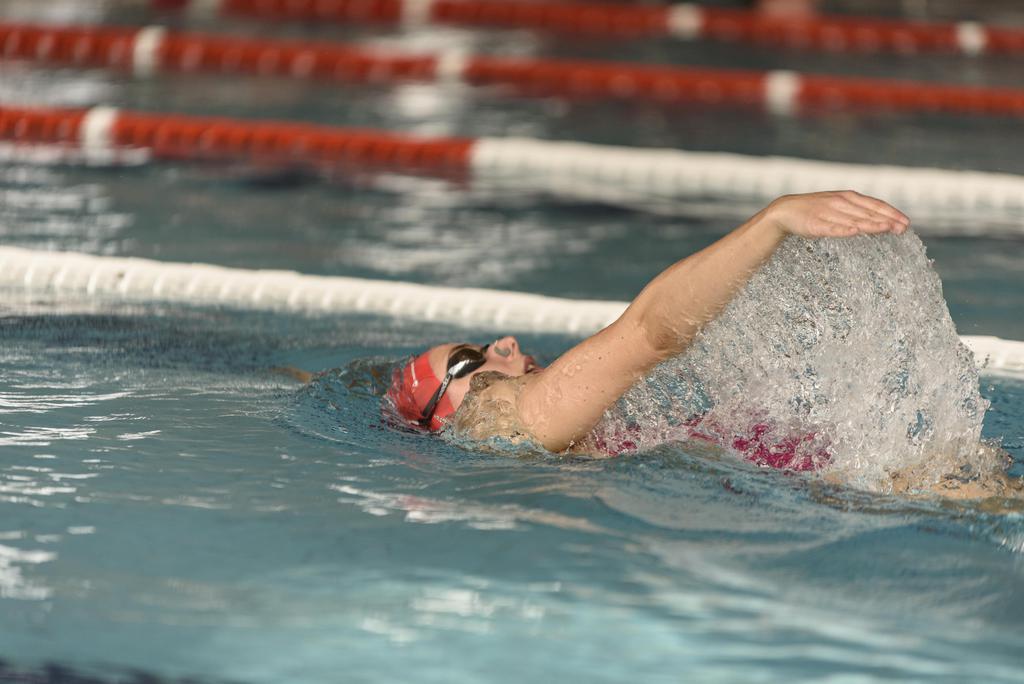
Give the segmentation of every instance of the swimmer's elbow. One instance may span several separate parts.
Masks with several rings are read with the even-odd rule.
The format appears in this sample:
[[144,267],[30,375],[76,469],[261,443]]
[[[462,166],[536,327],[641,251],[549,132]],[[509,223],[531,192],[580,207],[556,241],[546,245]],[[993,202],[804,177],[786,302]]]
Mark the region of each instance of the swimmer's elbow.
[[634,354],[654,363],[659,363],[681,352],[693,337],[690,325],[679,326],[679,321],[667,315],[663,308],[645,303],[643,307],[632,307],[613,325],[620,329],[624,337],[631,341],[630,347]]
[[646,318],[637,322],[634,334],[630,336],[636,342],[635,353],[658,364],[679,353],[686,345],[686,339],[676,327],[661,320],[650,320]]
[[645,350],[648,356],[652,357],[658,362],[664,361],[676,354],[684,347],[681,344],[678,336],[664,329],[659,329],[651,331],[647,331],[642,339],[645,344]]

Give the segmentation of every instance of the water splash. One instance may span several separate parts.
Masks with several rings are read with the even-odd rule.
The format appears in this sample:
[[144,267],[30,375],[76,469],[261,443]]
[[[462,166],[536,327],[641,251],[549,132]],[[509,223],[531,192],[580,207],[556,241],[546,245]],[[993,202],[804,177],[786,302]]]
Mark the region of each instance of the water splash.
[[891,491],[895,473],[912,473],[916,486],[925,487],[950,475],[963,478],[996,470],[1001,460],[996,450],[980,448],[981,426],[988,403],[981,397],[972,353],[960,342],[942,295],[941,284],[916,234],[815,240],[789,238],[717,319],[706,326],[686,353],[664,364],[625,396],[599,429],[599,437],[620,434],[631,425],[640,447],[701,433],[742,451],[753,436],[768,449],[792,451],[792,463],[810,463],[854,486],[875,491]]

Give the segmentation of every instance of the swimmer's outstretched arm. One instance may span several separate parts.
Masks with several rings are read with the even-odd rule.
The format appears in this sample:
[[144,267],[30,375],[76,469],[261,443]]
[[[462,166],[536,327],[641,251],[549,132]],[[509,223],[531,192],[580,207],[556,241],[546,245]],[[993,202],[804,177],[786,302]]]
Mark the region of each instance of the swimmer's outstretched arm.
[[545,448],[561,452],[588,435],[604,412],[638,379],[662,361],[683,351],[705,323],[714,318],[789,234],[807,237],[847,237],[860,234],[904,233],[910,219],[885,202],[851,191],[781,196],[741,226],[708,247],[674,264],[651,281],[616,322],[567,351],[542,373],[532,376],[520,395],[517,405],[520,421]]

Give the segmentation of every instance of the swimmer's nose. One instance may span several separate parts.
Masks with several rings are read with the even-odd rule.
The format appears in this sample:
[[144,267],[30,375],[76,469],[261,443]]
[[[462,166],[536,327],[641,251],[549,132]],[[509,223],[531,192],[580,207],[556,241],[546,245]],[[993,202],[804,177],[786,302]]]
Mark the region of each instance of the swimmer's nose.
[[495,341],[489,348],[500,357],[507,358],[518,356],[520,353],[518,342],[513,336],[506,336]]

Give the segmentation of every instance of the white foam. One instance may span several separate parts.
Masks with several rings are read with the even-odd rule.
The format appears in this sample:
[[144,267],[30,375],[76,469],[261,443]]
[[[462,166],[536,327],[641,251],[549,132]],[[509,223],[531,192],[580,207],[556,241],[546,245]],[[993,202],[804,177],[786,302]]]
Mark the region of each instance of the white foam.
[[[915,483],[924,486],[964,467],[973,472],[988,472],[1000,465],[994,451],[979,449],[982,421],[988,403],[980,396],[975,356],[957,335],[942,295],[940,280],[928,262],[920,239],[911,234],[814,241],[790,238],[717,319],[708,325],[685,354],[663,365],[651,378],[632,390],[611,421],[634,420],[646,426],[649,440],[672,434],[664,418],[667,412],[681,420],[695,415],[725,438],[750,436],[752,425],[768,426],[763,443],[773,446],[792,436],[806,437],[797,447],[798,454],[827,465],[828,470],[860,488],[884,491],[892,485],[891,474],[915,468]],[[990,351],[1001,353],[1004,347],[993,342]],[[978,348],[985,351],[987,343],[980,339]]]

